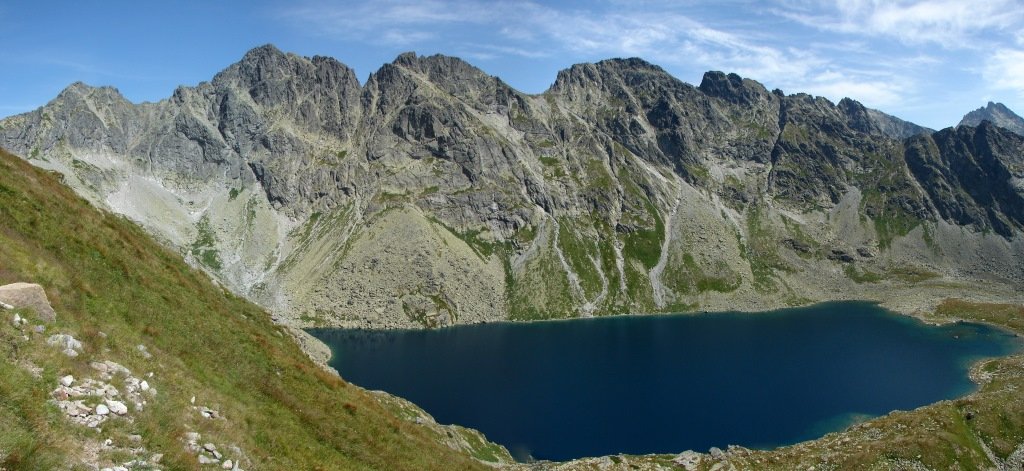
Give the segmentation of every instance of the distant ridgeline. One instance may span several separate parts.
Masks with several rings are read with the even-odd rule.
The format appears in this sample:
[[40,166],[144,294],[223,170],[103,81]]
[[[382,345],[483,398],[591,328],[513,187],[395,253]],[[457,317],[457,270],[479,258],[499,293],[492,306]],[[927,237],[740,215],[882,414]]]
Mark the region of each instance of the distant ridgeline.
[[934,132],[845,99],[837,103],[805,94],[788,95],[732,74],[708,72],[696,88],[639,59],[615,59],[563,69],[547,92],[527,96],[455,57],[402,55],[360,84],[352,70],[331,57],[305,58],[263,45],[197,87],[181,87],[160,103],[131,104],[112,88],[73,84],[43,108],[0,121],[0,144],[40,167],[61,172],[66,183],[97,205],[132,218],[230,288],[272,310],[286,324],[306,326],[419,327],[507,319],[522,320],[638,312],[768,308],[834,299],[900,299],[904,310],[927,308],[944,296],[1014,300],[1024,279],[1024,138],[1004,128],[1009,111],[991,104],[981,120]]

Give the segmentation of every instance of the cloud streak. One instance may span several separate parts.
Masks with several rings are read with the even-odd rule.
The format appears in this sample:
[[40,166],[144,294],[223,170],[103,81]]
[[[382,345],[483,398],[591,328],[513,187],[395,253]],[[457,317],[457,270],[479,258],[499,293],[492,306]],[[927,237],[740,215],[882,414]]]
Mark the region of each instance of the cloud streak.
[[822,30],[850,34],[890,37],[909,44],[935,43],[947,48],[957,49],[982,47],[988,41],[981,39],[984,32],[998,31],[1017,32],[1024,17],[1024,7],[1019,0],[988,0],[979,2],[959,0],[833,0],[827,1],[792,3],[775,10],[776,14],[798,22],[806,26]]
[[998,49],[986,62],[983,75],[992,88],[998,90],[1009,90],[1024,98],[1024,50],[1010,49]]

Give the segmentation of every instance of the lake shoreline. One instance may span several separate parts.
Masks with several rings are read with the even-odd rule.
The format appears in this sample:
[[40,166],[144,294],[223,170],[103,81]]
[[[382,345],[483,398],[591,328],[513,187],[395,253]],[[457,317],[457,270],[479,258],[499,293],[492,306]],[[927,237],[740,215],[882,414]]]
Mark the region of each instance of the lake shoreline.
[[[444,366],[440,368],[451,368],[457,371],[464,371],[469,370],[478,371],[473,377],[472,381],[479,381],[486,384],[502,381],[496,378],[491,380],[475,378],[482,373],[484,377],[488,377],[488,364],[500,369],[510,368],[508,358],[513,358],[513,364],[524,362],[535,365],[550,362],[557,365],[569,360],[570,364],[581,365],[577,363],[572,363],[573,353],[569,352],[563,352],[557,348],[551,347],[547,344],[557,344],[567,342],[582,342],[588,346],[596,346],[596,350],[591,350],[584,356],[589,359],[589,363],[602,364],[615,361],[625,354],[630,363],[629,370],[644,371],[651,367],[655,371],[659,371],[658,375],[651,377],[647,374],[641,374],[637,377],[628,373],[623,377],[623,373],[603,372],[599,376],[603,378],[613,378],[614,383],[599,383],[607,385],[603,386],[594,385],[585,389],[590,392],[601,391],[610,386],[620,382],[630,385],[625,391],[634,391],[628,388],[636,387],[648,394],[653,392],[642,385],[643,383],[652,380],[662,383],[666,380],[660,377],[701,378],[700,384],[708,383],[701,388],[708,388],[712,391],[717,391],[714,380],[710,379],[716,375],[715,371],[727,371],[736,378],[745,378],[750,377],[757,385],[759,374],[763,373],[760,369],[759,362],[772,362],[764,365],[775,364],[785,365],[790,364],[804,365],[804,362],[809,362],[806,367],[812,369],[803,371],[791,381],[784,381],[785,376],[781,377],[782,384],[798,385],[802,381],[811,381],[811,379],[797,380],[795,378],[803,378],[807,373],[824,374],[819,372],[827,370],[835,370],[828,373],[834,379],[823,379],[819,380],[823,385],[834,384],[850,384],[839,390],[825,388],[821,391],[815,390],[807,393],[813,394],[813,401],[822,401],[827,402],[839,400],[845,401],[844,394],[849,394],[862,400],[868,400],[874,393],[890,402],[895,401],[892,406],[886,406],[879,404],[871,406],[867,402],[860,406],[855,406],[851,409],[844,409],[852,406],[842,406],[834,412],[829,412],[822,416],[809,417],[805,419],[798,415],[788,414],[785,420],[781,418],[773,419],[772,423],[784,423],[795,420],[802,421],[794,423],[797,431],[802,430],[800,438],[795,441],[783,437],[775,438],[739,439],[729,443],[764,443],[767,448],[769,442],[773,444],[769,448],[774,449],[780,446],[792,446],[788,443],[798,443],[819,436],[815,434],[803,435],[808,430],[812,429],[814,424],[830,421],[834,415],[852,414],[859,415],[865,413],[873,417],[882,416],[894,409],[906,409],[906,406],[895,406],[907,399],[898,399],[902,397],[894,389],[892,393],[884,393],[889,387],[893,387],[901,382],[912,381],[924,381],[929,384],[942,378],[956,378],[956,387],[952,389],[941,389],[948,392],[939,393],[937,389],[933,392],[924,392],[929,395],[937,393],[947,398],[956,398],[970,394],[978,388],[978,380],[971,375],[972,365],[978,363],[973,357],[978,356],[986,357],[999,356],[1018,351],[1023,346],[1020,342],[1009,337],[1013,333],[1001,328],[994,328],[990,326],[983,326],[979,323],[969,322],[962,326],[948,325],[941,327],[935,327],[935,322],[927,322],[927,319],[922,319],[915,316],[896,316],[897,313],[883,307],[878,302],[862,301],[842,302],[820,303],[809,307],[791,308],[766,312],[764,316],[748,316],[746,312],[736,311],[703,314],[699,313],[664,314],[649,315],[605,316],[588,321],[580,320],[576,323],[552,322],[520,323],[508,322],[468,326],[458,326],[451,329],[437,329],[429,331],[417,330],[388,330],[384,331],[372,329],[335,329],[313,330],[309,331],[316,337],[323,338],[334,346],[345,345],[344,350],[339,350],[342,363],[336,362],[332,363],[350,379],[371,389],[383,389],[414,401],[434,414],[443,422],[452,422],[464,425],[469,425],[486,430],[490,438],[511,445],[517,442],[507,437],[502,439],[499,434],[495,435],[495,426],[483,426],[481,422],[474,422],[465,418],[460,419],[457,412],[444,412],[445,408],[439,409],[438,403],[426,399],[399,386],[385,386],[381,383],[373,382],[378,380],[368,380],[365,376],[366,372],[357,373],[361,370],[370,370],[372,375],[379,377],[386,377],[390,374],[405,378],[417,376],[421,377],[420,381],[426,381],[425,386],[430,392],[435,387],[431,384],[447,384],[446,389],[460,380],[450,379],[443,379],[452,371],[430,369],[433,363],[440,361],[444,363],[450,363],[455,359],[462,358],[468,356],[479,357],[479,363],[471,363],[478,366],[456,367],[457,361],[451,366]],[[642,335],[656,335],[648,340],[666,342],[664,337],[669,334],[673,340],[657,349],[668,345],[675,350],[675,344],[695,344],[712,339],[716,342],[731,342],[723,339],[734,339],[730,341],[750,342],[754,341],[755,346],[761,344],[777,346],[771,348],[798,349],[826,341],[828,348],[841,348],[836,352],[842,352],[841,356],[833,358],[834,354],[816,354],[811,357],[802,356],[789,360],[770,360],[766,358],[775,358],[770,355],[765,357],[766,352],[760,353],[742,353],[746,348],[735,353],[739,355],[754,355],[750,358],[758,358],[752,365],[747,365],[748,361],[739,365],[716,367],[709,371],[687,373],[688,370],[672,373],[664,369],[671,366],[663,365],[664,361],[657,359],[670,358],[701,358],[701,353],[668,353],[668,351],[651,356],[634,358],[627,350],[619,350],[631,344],[633,349],[637,344],[628,342],[640,341],[635,338],[638,332],[648,332]],[[942,350],[950,350],[942,355],[949,358],[950,363],[943,364],[957,365],[943,368],[954,368],[939,375],[939,370],[935,370],[931,367],[921,366],[912,366],[913,362],[909,363],[905,366],[900,366],[901,362],[911,361],[903,357],[919,359],[928,357],[921,354],[909,354],[902,351],[907,348],[920,348],[913,345],[919,345],[922,338],[935,340],[926,340],[930,343],[940,341],[950,345]],[[519,389],[522,385],[535,384],[544,385],[544,390],[559,391],[558,381],[560,374],[555,376],[532,378],[528,377],[513,376]],[[854,355],[850,358],[873,358],[878,355],[884,355],[878,358],[888,358],[882,363],[876,363],[880,360],[870,360],[870,363],[855,367],[847,372],[843,362],[852,360],[843,360],[850,355]],[[704,408],[708,410],[729,411],[736,410],[735,414],[747,418],[757,417],[764,414],[753,411],[744,412],[744,409],[731,406],[723,405],[719,406],[708,406]],[[461,344],[472,343],[474,338],[488,338],[495,334],[497,342],[486,342],[471,352],[457,349],[469,347],[451,347],[447,344]],[[450,393],[464,398],[486,397],[505,403],[509,399],[499,399],[491,393],[483,392],[460,392],[456,389]],[[888,338],[894,331],[919,332],[926,334],[923,338],[916,334],[911,337],[893,337],[888,340],[881,340]],[[716,441],[711,429],[702,430],[692,432],[698,437],[706,433],[712,433],[706,438],[700,438],[700,440],[711,440],[711,443],[725,443],[725,441]],[[514,347],[521,344],[530,344],[529,351],[516,353],[512,352],[504,352],[510,345]],[[587,339],[594,335],[586,332],[608,332],[604,334],[599,334],[599,339],[612,335],[608,339],[587,344]],[[963,348],[977,348],[975,347],[966,347],[973,344],[980,345],[991,345],[983,350],[968,354]],[[411,348],[408,353],[396,357],[388,356],[388,351],[395,348],[400,348],[399,352]],[[400,366],[403,361],[411,361],[419,365],[413,370],[402,373],[408,366]],[[926,400],[926,396],[919,399],[913,399],[914,403],[913,407],[919,407],[918,404],[929,404],[936,399]],[[647,449],[662,449],[671,448],[672,445],[658,445],[653,441]],[[603,350],[610,350],[617,352],[604,360],[600,360]],[[951,355],[966,355],[972,358],[968,361],[954,360]],[[577,406],[597,410],[603,410],[608,406],[583,406],[577,403]],[[879,326],[870,328],[865,327],[872,322],[881,322],[890,327]],[[536,358],[531,356],[533,351],[538,349],[547,352]],[[369,351],[374,353],[368,357],[357,355],[358,351]],[[883,372],[894,368],[903,372],[895,375]],[[752,385],[747,387],[735,386],[745,390],[756,390],[759,386]],[[725,416],[716,416],[715,422],[726,423]],[[992,334],[1002,341],[990,344],[986,342],[997,342],[993,340],[987,340]],[[396,347],[396,341],[399,346],[414,339],[416,339],[413,344],[404,347]],[[504,353],[494,353],[495,357],[488,356],[495,347]],[[582,418],[565,418],[568,422],[576,423]],[[763,396],[758,400],[771,401],[773,396]],[[429,343],[434,346],[420,345],[427,339],[434,339]],[[555,371],[562,371],[561,367],[548,365],[544,368],[555,368]],[[867,378],[878,374],[889,375],[876,379]],[[646,430],[650,427],[637,425],[631,428]],[[688,440],[674,441],[669,443],[679,443],[682,447]],[[1006,347],[996,347],[996,345],[1009,345],[1012,341],[1014,348]],[[851,392],[863,387],[869,388],[855,394]],[[563,332],[560,337],[550,337],[555,332]],[[859,351],[871,352],[870,356],[864,357]],[[529,415],[532,413],[525,410],[518,415]],[[750,368],[757,368],[749,373],[741,372]],[[834,360],[838,369],[823,365],[832,365]],[[874,372],[866,377],[861,377],[868,371]],[[684,391],[689,388],[671,389],[675,391]],[[590,452],[575,456],[591,456]],[[761,427],[750,425],[759,430],[767,430]],[[986,332],[984,337],[977,337],[981,332]],[[919,371],[914,375],[906,375],[912,371]],[[528,406],[527,410],[542,410]],[[573,371],[574,367],[567,366],[568,371]],[[585,395],[576,399],[589,399]],[[861,359],[853,361],[863,362],[869,360]],[[783,397],[788,397],[794,393],[787,393]],[[470,390],[480,387],[475,384]],[[375,362],[381,362],[379,366],[374,366]],[[603,417],[602,420],[612,420],[607,417]],[[650,414],[639,414],[641,416],[646,417]],[[738,348],[737,344],[729,348]],[[679,363],[675,359],[669,362]],[[637,443],[646,443],[643,439]],[[530,337],[518,339],[525,335]],[[455,348],[451,353],[446,351]],[[500,420],[496,423],[507,423]],[[540,456],[551,456],[543,453]],[[771,373],[774,377],[779,373]],[[929,351],[935,349],[929,346]],[[430,364],[420,364],[424,361]],[[684,368],[693,368],[693,366],[687,366]],[[803,337],[790,338],[794,336],[801,336]],[[872,365],[867,369],[863,369],[869,365]],[[801,391],[807,392],[800,389],[793,392]],[[684,363],[692,364],[693,363],[684,361]],[[854,374],[855,370],[861,373]],[[921,391],[930,391],[927,388]],[[544,428],[542,425],[535,428]],[[749,347],[753,348],[765,348],[763,347]],[[785,432],[789,434],[798,432]],[[693,402],[688,400],[683,403]],[[847,317],[851,314],[855,317]],[[950,324],[948,321],[942,324]],[[644,329],[656,329],[654,331]],[[415,348],[411,345],[419,345]],[[388,358],[387,362],[382,358]],[[482,405],[473,407],[485,407]],[[557,441],[553,437],[551,441]],[[770,369],[764,371],[775,371]],[[949,379],[944,381],[954,381]],[[524,392],[520,394],[530,394]],[[526,340],[530,338],[535,340]],[[893,353],[884,353],[889,351]],[[943,386],[947,388],[952,386]],[[799,423],[804,425],[795,425]],[[634,449],[629,447],[625,449]],[[954,374],[954,370],[958,372]]]

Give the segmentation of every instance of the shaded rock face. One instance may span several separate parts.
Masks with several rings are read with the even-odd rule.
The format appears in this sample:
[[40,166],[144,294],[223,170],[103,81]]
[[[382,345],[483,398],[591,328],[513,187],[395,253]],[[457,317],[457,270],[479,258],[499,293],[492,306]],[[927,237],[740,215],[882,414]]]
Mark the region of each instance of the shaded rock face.
[[[1017,286],[1024,278],[1021,266],[1024,180],[1021,137],[993,125],[931,131],[845,99],[838,104],[805,94],[788,95],[737,75],[708,71],[697,88],[640,59],[615,59],[563,69],[545,94],[526,95],[458,58],[405,53],[379,69],[361,86],[350,68],[329,57],[304,58],[263,45],[203,84],[180,88],[159,103],[130,104],[113,89],[74,84],[41,109],[0,121],[0,145],[64,176],[66,182],[91,201],[132,218],[233,289],[274,310],[280,319],[297,324],[408,327],[482,321],[731,307],[760,308],[835,298],[836,286],[858,287],[842,273],[865,273],[898,287],[908,266],[934,277],[988,279],[1000,286]],[[467,279],[484,294],[466,293]]]
[[958,125],[961,126],[978,126],[984,121],[988,121],[997,126],[1015,133],[1024,137],[1024,119],[1012,111],[1001,103],[997,103],[989,102],[986,106],[977,109],[966,114]]

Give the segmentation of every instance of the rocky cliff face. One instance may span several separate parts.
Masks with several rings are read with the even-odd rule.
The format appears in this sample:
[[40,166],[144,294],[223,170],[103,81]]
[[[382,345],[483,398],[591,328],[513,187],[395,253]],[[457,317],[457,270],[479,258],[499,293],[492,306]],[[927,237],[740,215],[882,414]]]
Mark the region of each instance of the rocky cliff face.
[[986,106],[977,109],[966,114],[958,125],[961,126],[978,126],[984,121],[988,121],[995,125],[1024,136],[1024,119],[1016,114],[1001,103],[997,103],[989,102]]
[[434,326],[479,321],[724,308],[757,309],[840,298],[894,299],[893,293],[917,293],[902,308],[911,309],[961,291],[976,296],[1012,297],[1024,279],[1023,138],[990,124],[932,132],[845,99],[838,104],[804,94],[788,95],[735,75],[709,71],[696,88],[637,58],[576,65],[559,73],[553,87],[541,95],[525,95],[457,58],[403,54],[359,84],[350,68],[328,57],[302,58],[264,45],[204,84],[176,89],[171,98],[157,103],[130,104],[113,89],[74,84],[41,109],[0,121],[0,145],[58,173],[87,199],[138,221],[236,291],[262,303],[290,323],[359,326]]

